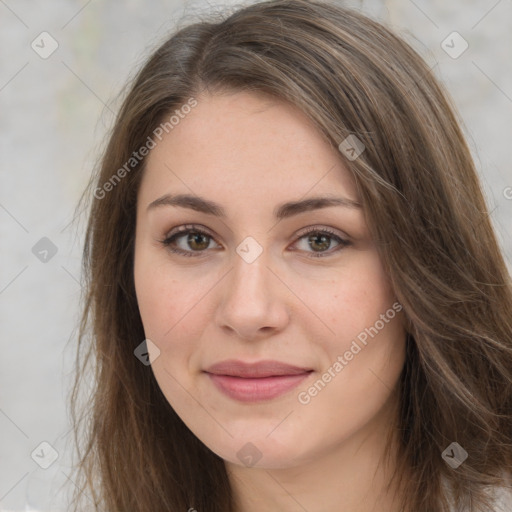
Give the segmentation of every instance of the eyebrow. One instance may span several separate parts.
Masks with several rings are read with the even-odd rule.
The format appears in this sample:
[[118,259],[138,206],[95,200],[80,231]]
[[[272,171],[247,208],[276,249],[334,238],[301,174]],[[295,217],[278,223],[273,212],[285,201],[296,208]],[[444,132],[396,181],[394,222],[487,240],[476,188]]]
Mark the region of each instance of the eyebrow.
[[[284,203],[274,209],[274,217],[279,220],[291,217],[301,213],[324,208],[336,206],[340,206],[350,208],[361,208],[361,203],[347,198],[328,196],[320,196],[297,201],[292,201]],[[166,194],[150,203],[147,209],[148,211],[163,206],[172,206],[186,208],[203,213],[226,219],[226,211],[222,206],[214,202],[201,197],[187,194],[174,195]]]

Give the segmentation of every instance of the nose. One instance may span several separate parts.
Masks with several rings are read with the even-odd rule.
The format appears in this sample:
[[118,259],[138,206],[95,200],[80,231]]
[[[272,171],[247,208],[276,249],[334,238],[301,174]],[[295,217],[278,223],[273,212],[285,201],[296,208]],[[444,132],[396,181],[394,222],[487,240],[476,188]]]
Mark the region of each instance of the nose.
[[254,262],[249,263],[235,253],[234,262],[234,267],[222,282],[221,296],[216,312],[216,322],[221,329],[241,339],[252,340],[262,339],[283,330],[289,322],[289,311],[286,300],[290,293],[282,282],[269,267],[269,261],[264,251]]

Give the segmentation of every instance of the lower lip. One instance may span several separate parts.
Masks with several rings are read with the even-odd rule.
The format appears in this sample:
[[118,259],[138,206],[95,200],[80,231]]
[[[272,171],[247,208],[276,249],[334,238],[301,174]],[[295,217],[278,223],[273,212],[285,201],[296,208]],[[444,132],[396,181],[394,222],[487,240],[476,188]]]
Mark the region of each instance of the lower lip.
[[309,376],[311,372],[307,372],[299,374],[293,375],[276,376],[260,378],[244,378],[231,376],[212,374],[208,373],[208,375],[218,389],[230,398],[243,402],[256,402],[270,400],[284,394],[299,385],[299,383]]

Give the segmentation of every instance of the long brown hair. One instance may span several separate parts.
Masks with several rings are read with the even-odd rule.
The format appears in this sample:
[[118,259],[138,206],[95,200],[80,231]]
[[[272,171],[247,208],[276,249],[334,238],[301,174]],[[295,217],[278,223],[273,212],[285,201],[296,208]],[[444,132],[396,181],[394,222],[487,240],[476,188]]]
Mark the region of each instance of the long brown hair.
[[[399,435],[397,482],[406,482],[401,509],[408,512],[447,512],[454,504],[472,511],[491,510],[485,487],[505,485],[512,466],[512,296],[510,278],[491,225],[474,166],[449,101],[427,66],[409,46],[383,26],[354,11],[321,1],[273,0],[246,6],[220,20],[197,22],[181,29],[155,51],[134,79],[118,115],[100,165],[87,194],[92,200],[84,250],[85,297],[79,340],[77,376],[72,398],[79,462],[76,467],[76,507],[94,504],[93,510],[151,512],[194,508],[200,512],[234,512],[234,504],[224,462],[193,435],[166,401],[149,367],[142,364],[132,352],[145,338],[134,291],[133,268],[136,198],[146,159],[129,161],[170,114],[206,91],[262,91],[302,109],[334,148],[352,134],[365,146],[358,159],[344,158],[356,181],[370,228],[407,320],[407,356],[400,381],[400,405],[396,425]],[[448,465],[441,453],[455,441],[469,456],[456,470]]]

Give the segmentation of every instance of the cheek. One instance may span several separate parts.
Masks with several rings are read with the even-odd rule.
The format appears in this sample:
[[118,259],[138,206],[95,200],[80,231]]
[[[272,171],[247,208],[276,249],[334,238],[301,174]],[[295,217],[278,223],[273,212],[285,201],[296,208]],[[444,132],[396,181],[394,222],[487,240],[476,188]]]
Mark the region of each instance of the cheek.
[[[337,277],[319,288],[313,287],[309,299],[325,322],[324,326],[318,326],[316,339],[321,348],[324,371],[330,370],[325,379],[330,390],[318,403],[328,399],[337,400],[347,400],[351,407],[365,407],[357,402],[363,397],[372,398],[376,405],[386,398],[389,392],[388,386],[392,388],[403,366],[405,351],[405,334],[400,304],[397,301],[376,251],[366,251],[356,255]],[[321,382],[317,389],[323,389]],[[347,389],[352,390],[347,397]],[[379,386],[379,381],[385,384]]]
[[202,329],[200,321],[207,318],[204,308],[207,303],[205,294],[215,283],[215,279],[196,271],[184,272],[179,273],[172,269],[163,261],[142,252],[136,256],[134,271],[135,285],[138,305],[146,337],[155,342],[161,350],[178,347],[181,339],[190,346],[190,340],[199,339],[199,334]]
[[322,322],[315,321],[322,329],[324,339],[328,339],[332,349],[341,349],[361,332],[373,325],[392,305],[396,299],[376,251],[361,251],[352,253],[347,261],[333,272],[333,276],[326,280],[300,280],[301,286],[298,290],[299,296],[307,298],[306,303]]
[[299,424],[313,417],[328,417],[329,420],[316,427],[321,431],[321,437],[325,439],[347,438],[378,415],[390,398],[402,370],[405,360],[405,335],[401,310],[378,259],[375,255],[362,255],[357,264],[352,265],[350,272],[332,284],[332,288],[324,288],[324,300],[316,296],[318,312],[329,312],[329,326],[332,331],[329,335],[317,336],[316,340],[321,346],[322,367],[316,379],[298,390],[297,399],[301,405],[296,419]]

